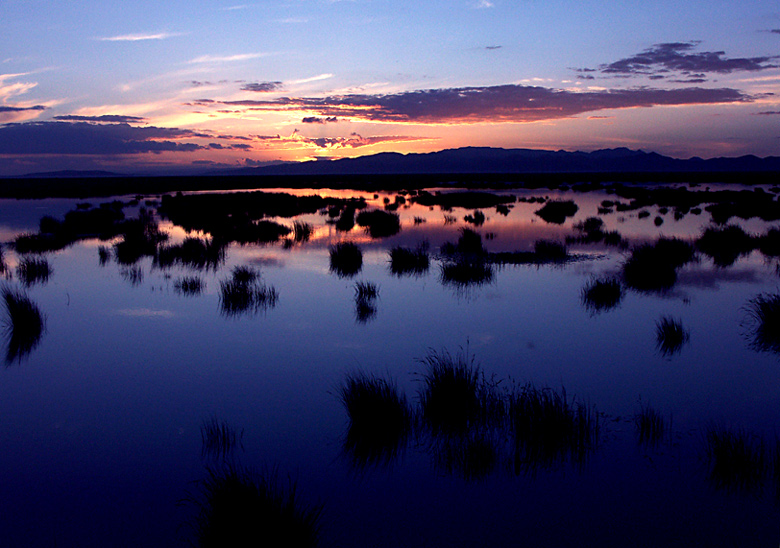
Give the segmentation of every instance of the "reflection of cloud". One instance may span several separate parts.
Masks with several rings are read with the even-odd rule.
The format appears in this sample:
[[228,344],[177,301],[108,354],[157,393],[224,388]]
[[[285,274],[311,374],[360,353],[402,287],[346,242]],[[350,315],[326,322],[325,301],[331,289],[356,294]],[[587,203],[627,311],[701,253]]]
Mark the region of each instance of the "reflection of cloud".
[[251,110],[299,111],[314,112],[320,116],[338,117],[385,122],[445,123],[526,122],[564,118],[591,111],[664,105],[671,106],[725,103],[751,102],[753,98],[735,89],[725,88],[708,89],[704,88],[662,89],[644,87],[610,90],[596,90],[583,92],[524,85],[502,85],[496,86],[421,90],[379,95],[354,94],[320,97],[287,97],[265,100],[227,101],[223,104],[247,107]]
[[115,311],[116,314],[128,317],[151,318],[158,318],[167,319],[175,317],[174,312],[169,310],[159,310],[144,308],[135,308],[133,309],[119,309]]
[[55,116],[54,119],[60,121],[72,121],[116,123],[144,123],[148,120],[143,117],[134,116],[114,115],[85,116],[79,115],[63,115],[61,116]]
[[245,91],[257,92],[261,93],[265,93],[278,91],[282,89],[282,82],[278,81],[269,82],[252,83],[248,83],[244,85],[241,89]]
[[[679,72],[685,75],[695,76],[690,73],[714,73],[727,74],[738,71],[759,71],[779,67],[771,61],[777,60],[778,56],[761,56],[746,58],[727,58],[724,51],[706,52],[692,52],[700,43],[699,41],[685,42],[663,43],[654,45],[640,53],[611,63],[600,66],[600,71],[605,74],[622,75],[653,75],[663,77],[663,73],[673,72]],[[704,74],[696,74],[696,80],[702,81]]]
[[95,124],[83,122],[61,122],[34,122],[19,124],[10,124],[0,127],[0,154],[19,154],[23,155],[46,154],[89,154],[106,155],[174,151],[193,151],[203,147],[193,143],[177,143],[170,140],[205,136],[188,130],[174,128],[144,127],[134,127],[125,123],[111,124]]
[[172,33],[163,32],[159,33],[142,33],[121,35],[109,37],[97,38],[102,41],[129,41],[133,42],[138,41],[157,40],[161,40],[182,35],[179,33]]

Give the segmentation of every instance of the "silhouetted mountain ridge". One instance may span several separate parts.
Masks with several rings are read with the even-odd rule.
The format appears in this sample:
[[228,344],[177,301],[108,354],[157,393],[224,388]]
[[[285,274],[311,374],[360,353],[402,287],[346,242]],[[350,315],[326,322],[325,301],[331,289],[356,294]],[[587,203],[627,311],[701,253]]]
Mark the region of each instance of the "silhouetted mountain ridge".
[[656,153],[624,148],[605,149],[588,152],[551,151],[531,149],[511,149],[480,147],[465,147],[428,153],[403,154],[392,152],[385,152],[367,156],[326,161],[312,161],[233,170],[223,173],[239,175],[364,175],[421,174],[471,174],[530,173],[669,172],[780,172],[780,157],[761,158],[751,155],[732,158],[724,157],[705,159],[695,157],[688,159],[676,159]]

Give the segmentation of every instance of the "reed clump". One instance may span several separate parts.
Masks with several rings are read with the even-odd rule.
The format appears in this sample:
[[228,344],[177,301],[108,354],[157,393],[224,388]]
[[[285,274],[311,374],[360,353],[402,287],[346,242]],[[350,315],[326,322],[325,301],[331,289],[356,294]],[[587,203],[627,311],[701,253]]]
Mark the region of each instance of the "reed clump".
[[683,326],[682,321],[668,316],[664,316],[660,320],[656,322],[656,347],[662,355],[667,357],[679,353],[690,338],[690,333]]
[[586,309],[593,313],[599,313],[614,309],[619,305],[624,295],[623,287],[619,279],[615,277],[606,277],[608,278],[594,279],[590,280],[581,290],[581,302]]
[[189,276],[185,276],[174,281],[173,287],[175,292],[181,295],[188,297],[194,296],[202,294],[206,287],[206,284],[204,280],[198,277]]
[[415,248],[407,248],[400,246],[395,246],[389,251],[390,265],[390,270],[393,275],[398,276],[421,276],[429,270],[430,265],[430,261],[428,253],[428,247],[426,243],[422,243]]
[[762,438],[743,429],[728,428],[721,426],[710,426],[706,432],[706,453],[709,465],[709,479],[718,488],[729,490],[757,490],[761,486],[768,468],[769,460],[766,445]]
[[662,414],[647,403],[642,403],[640,408],[634,415],[633,420],[640,445],[652,447],[658,445],[663,439],[666,429],[666,423]]
[[780,294],[762,293],[750,300],[745,307],[747,314],[747,319],[743,324],[748,328],[751,347],[758,351],[780,354]]
[[361,211],[355,219],[358,225],[365,228],[369,235],[373,238],[380,238],[392,236],[398,233],[401,229],[400,220],[398,214],[377,209]]
[[45,285],[48,281],[52,273],[52,269],[47,259],[43,257],[36,257],[26,256],[21,258],[17,266],[16,271],[17,276],[25,287],[30,287],[38,284]]
[[201,456],[206,459],[224,460],[231,456],[236,449],[243,449],[243,429],[237,434],[235,430],[224,420],[220,420],[213,414],[209,419],[203,421],[201,425],[201,436],[202,440],[201,451]]
[[355,306],[356,320],[360,323],[366,323],[376,317],[377,311],[376,300],[379,294],[378,286],[371,282],[359,281],[354,285],[355,295]]
[[335,245],[330,247],[330,271],[334,273],[341,278],[347,278],[355,276],[362,268],[363,259],[362,252],[358,246],[351,242],[340,242]]
[[259,273],[250,267],[238,266],[233,269],[231,280],[220,281],[220,301],[222,313],[226,316],[233,317],[245,314],[254,314],[274,308],[278,301],[279,296],[275,288],[266,285],[261,282]]
[[39,307],[23,292],[4,285],[0,290],[5,310],[4,328],[7,345],[6,358],[6,363],[10,364],[15,362],[19,362],[31,353],[34,348],[38,346],[45,331],[46,316],[42,313]]

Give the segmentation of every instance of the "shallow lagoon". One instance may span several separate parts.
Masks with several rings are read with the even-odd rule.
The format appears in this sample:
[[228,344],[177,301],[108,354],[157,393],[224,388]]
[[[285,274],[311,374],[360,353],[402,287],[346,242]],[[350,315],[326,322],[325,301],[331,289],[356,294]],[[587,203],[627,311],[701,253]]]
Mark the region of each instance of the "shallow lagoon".
[[[534,215],[540,203],[516,203],[507,216],[485,207],[486,223],[476,228],[463,221],[472,209],[428,207],[409,203],[398,208],[402,230],[394,236],[373,239],[359,226],[341,233],[320,213],[276,220],[291,227],[295,219],[313,226],[308,242],[229,246],[223,266],[203,271],[180,265],[160,269],[148,256],[131,266],[100,262],[99,248],[116,242],[87,239],[45,256],[53,270],[48,280],[23,289],[46,315],[46,332],[31,352],[0,370],[0,468],[0,536],[6,546],[186,546],[194,537],[195,506],[186,502],[213,461],[203,455],[201,428],[213,416],[243,435],[230,458],[249,468],[273,470],[296,483],[300,501],[322,506],[320,546],[736,546],[775,546],[780,538],[778,486],[769,469],[755,485],[719,484],[707,456],[707,432],[717,427],[746,432],[773,452],[779,431],[780,383],[778,355],[751,349],[746,306],[758,294],[778,291],[777,261],[754,250],[723,269],[702,253],[677,271],[677,283],[667,291],[627,291],[616,308],[597,313],[583,306],[580,292],[592,278],[617,275],[631,251],[601,244],[569,245],[577,260],[564,263],[496,266],[489,284],[442,284],[440,247],[467,225],[482,235],[487,251],[531,251],[535,241],[579,234],[574,225],[596,214],[605,193],[514,189],[509,195],[575,200],[580,209],[560,226]],[[501,390],[528,383],[559,390],[598,410],[598,443],[581,463],[566,460],[517,470],[501,455],[478,474],[436,453],[424,436],[412,437],[398,458],[378,466],[356,467],[342,449],[349,420],[338,394],[347,376],[359,370],[393,380],[415,406],[430,350],[469,353]],[[601,214],[606,230],[616,230],[633,246],[665,236],[693,240],[711,223],[707,211],[675,220],[670,211],[656,227],[657,207],[649,207],[650,217],[638,218],[638,210]],[[278,303],[249,314],[225,315],[219,291],[235,266],[253,266],[278,294]],[[16,234],[36,230],[41,215],[62,216],[76,201],[3,201],[0,233],[7,242]],[[431,252],[430,270],[420,276],[393,276],[389,268],[389,249],[398,245],[412,247],[425,240]],[[354,277],[338,277],[330,268],[329,247],[345,239],[359,244],[363,254],[362,270]],[[662,414],[669,427],[659,444],[640,444],[632,416],[648,403]],[[657,348],[656,322],[666,315],[680,320],[691,337],[679,351],[666,355]],[[356,318],[355,282],[376,283],[375,316]],[[329,191],[332,196],[363,196],[371,207],[380,208],[396,194]],[[15,269],[22,258],[5,245],[4,256],[11,288],[23,288]],[[183,276],[198,276],[205,285],[201,294],[185,296],[175,286]],[[731,219],[750,233],[761,234],[778,223]],[[164,219],[160,228],[177,244],[188,234]]]

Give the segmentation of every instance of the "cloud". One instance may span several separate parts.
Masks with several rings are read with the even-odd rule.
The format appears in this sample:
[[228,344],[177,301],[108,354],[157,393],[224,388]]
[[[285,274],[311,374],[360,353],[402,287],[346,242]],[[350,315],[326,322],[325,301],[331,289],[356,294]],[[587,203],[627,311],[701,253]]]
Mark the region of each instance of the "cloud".
[[492,8],[494,7],[494,3],[492,1],[488,0],[478,0],[474,7],[477,9],[483,9]]
[[338,122],[338,117],[329,117],[325,118],[315,117],[304,117],[300,122],[307,124],[318,124],[333,123]]
[[27,107],[20,106],[0,105],[0,124],[16,122],[27,120],[37,117],[41,111],[46,110],[46,107],[42,105],[35,105]]
[[238,54],[227,56],[218,56],[206,55],[195,58],[189,61],[190,64],[211,63],[218,63],[242,61],[254,59],[269,56],[270,53],[259,52],[255,53]]
[[104,41],[126,41],[133,42],[138,41],[161,40],[182,35],[179,33],[173,33],[162,32],[158,33],[144,33],[130,34],[107,37],[101,37],[97,40]]
[[172,140],[205,136],[194,131],[173,128],[145,127],[135,127],[125,123],[111,124],[96,124],[84,122],[57,122],[31,122],[20,124],[9,124],[0,127],[0,154],[32,155],[45,154],[84,155],[119,155],[145,153],[178,152],[188,152],[204,148],[196,143],[179,143]]
[[278,91],[282,89],[282,82],[278,81],[266,81],[268,82],[249,83],[245,84],[241,89],[245,91],[257,92],[262,93],[266,93]]
[[446,124],[513,122],[528,122],[566,118],[583,113],[604,110],[643,107],[752,102],[753,97],[734,89],[726,88],[709,89],[696,87],[677,89],[663,89],[644,87],[611,90],[577,91],[511,84],[498,86],[434,89],[375,95],[354,94],[320,97],[285,97],[267,100],[228,101],[223,104],[247,107],[251,110],[264,110],[313,113],[322,117],[335,117],[378,122]]
[[763,112],[758,112],[753,114],[758,115],[766,115],[770,116],[775,115],[780,115],[780,111],[765,111]]
[[598,68],[603,74],[620,75],[654,75],[671,72],[678,72],[685,75],[692,73],[709,73],[728,74],[739,71],[759,71],[779,67],[775,62],[779,56],[761,56],[745,58],[727,58],[724,51],[706,52],[698,52],[692,51],[701,43],[697,41],[690,42],[677,42],[656,44],[638,54],[607,64],[602,65]]
[[6,106],[0,105],[0,113],[9,112],[17,112],[34,110],[41,111],[46,109],[46,107],[41,105],[37,105],[29,107],[24,107]]
[[313,82],[315,81],[319,81],[332,78],[335,75],[328,73],[321,74],[311,77],[287,82],[286,84],[295,85]]
[[488,50],[497,50],[502,48],[502,46],[500,45],[495,45],[491,46],[486,46],[485,49]]
[[428,138],[413,137],[407,136],[378,136],[364,137],[356,133],[352,133],[349,137],[331,137],[311,138],[302,136],[295,130],[292,135],[292,139],[316,146],[320,148],[330,149],[343,148],[357,148],[390,142],[394,143],[427,140]]
[[117,115],[83,116],[81,115],[62,115],[60,116],[55,116],[53,120],[64,121],[78,121],[104,123],[126,123],[130,124],[135,123],[144,123],[148,120],[144,117]]

